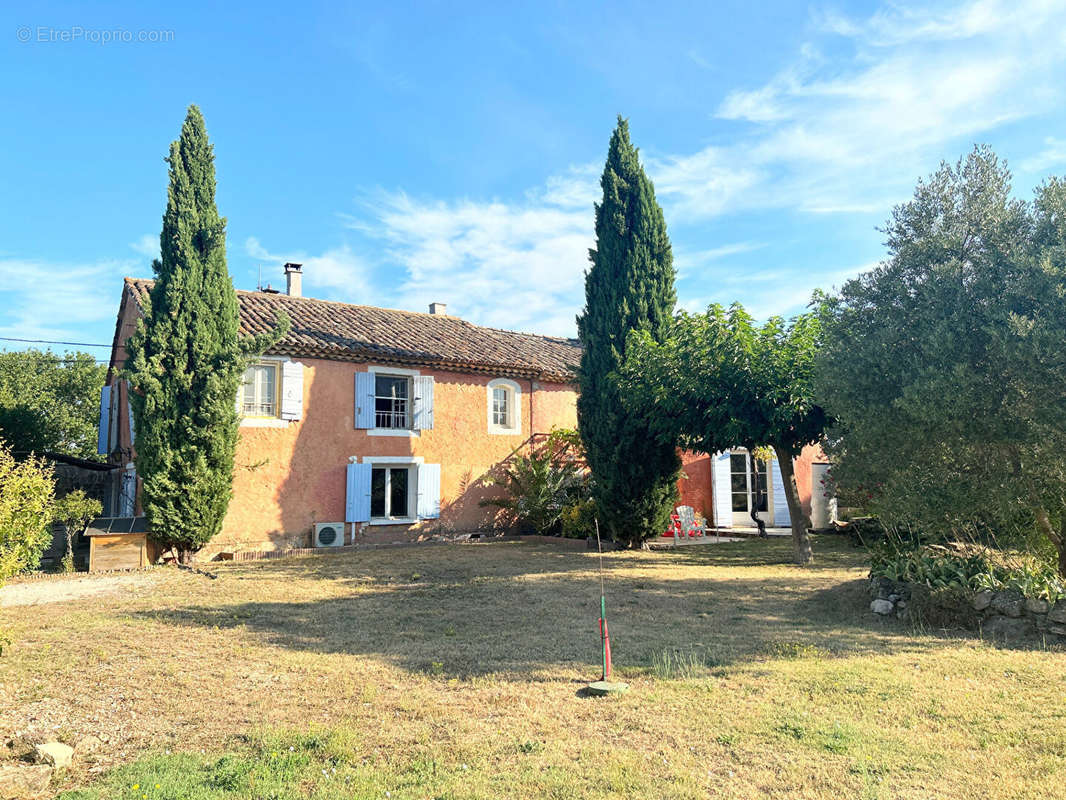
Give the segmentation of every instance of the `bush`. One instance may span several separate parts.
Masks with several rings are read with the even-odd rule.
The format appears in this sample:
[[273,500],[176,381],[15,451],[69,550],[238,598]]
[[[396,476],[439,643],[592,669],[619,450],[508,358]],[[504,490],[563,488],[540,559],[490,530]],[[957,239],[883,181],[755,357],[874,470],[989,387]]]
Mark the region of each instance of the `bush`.
[[561,519],[563,536],[568,538],[585,539],[596,534],[597,505],[593,498],[589,497],[564,507]]
[[15,460],[9,448],[0,441],[0,584],[18,572],[36,567],[42,554],[50,542],[50,525],[53,519],[55,481],[52,469],[44,460],[32,457],[20,462]]
[[532,530],[539,534],[557,534],[562,528],[564,510],[589,496],[586,472],[574,431],[554,429],[543,443],[527,456],[513,456],[503,468],[500,476],[492,480],[491,484],[503,487],[506,493],[499,497],[487,498],[480,501],[481,506],[495,506],[505,510],[520,527]]
[[1052,563],[1026,553],[1000,551],[978,545],[927,545],[913,549],[899,549],[889,542],[872,549],[870,575],[924,586],[935,592],[943,590],[958,590],[964,592],[1013,590],[1025,597],[1053,602],[1066,597],[1066,581],[1060,577]]
[[102,512],[102,505],[99,501],[86,495],[84,491],[79,489],[71,492],[58,500],[55,507],[55,519],[64,525],[66,536],[66,551],[62,562],[63,572],[74,572],[73,549],[73,536],[83,534],[92,519],[99,516]]

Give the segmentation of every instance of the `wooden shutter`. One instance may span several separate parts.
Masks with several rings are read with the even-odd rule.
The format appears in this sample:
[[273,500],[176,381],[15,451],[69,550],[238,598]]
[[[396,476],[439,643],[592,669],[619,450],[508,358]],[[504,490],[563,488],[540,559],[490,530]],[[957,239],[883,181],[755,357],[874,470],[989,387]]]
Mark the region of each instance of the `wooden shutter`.
[[370,500],[372,464],[348,463],[347,468],[346,505],[346,522],[367,522],[370,518]]
[[413,430],[433,430],[434,414],[433,410],[434,400],[434,378],[430,376],[420,376],[413,379],[414,398],[413,407]]
[[106,385],[101,388],[101,395],[98,438],[98,454],[109,454],[109,445],[110,433],[109,429],[111,416],[110,410],[111,392],[111,386]]
[[288,420],[299,420],[302,416],[303,384],[303,376],[304,368],[302,363],[294,361],[287,361],[282,363],[281,388],[281,401],[280,418]]
[[355,374],[355,411],[354,416],[356,429],[370,429],[374,427],[375,408],[374,389],[374,376],[368,372],[361,372]]
[[773,502],[773,525],[780,527],[787,527],[791,525],[790,515],[785,494],[783,480],[777,458],[770,460],[770,466]]
[[712,463],[713,493],[715,526],[721,528],[732,528],[732,507],[730,467],[730,452],[724,452],[713,456]]
[[419,464],[417,472],[417,516],[422,519],[437,519],[440,515],[440,481],[441,469],[440,464]]

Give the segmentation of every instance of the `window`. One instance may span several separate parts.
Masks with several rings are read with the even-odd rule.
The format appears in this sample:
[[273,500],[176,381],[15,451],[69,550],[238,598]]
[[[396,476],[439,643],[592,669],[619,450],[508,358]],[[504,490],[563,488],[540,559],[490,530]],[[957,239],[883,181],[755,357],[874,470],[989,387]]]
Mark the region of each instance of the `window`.
[[488,429],[490,433],[503,434],[516,434],[521,432],[520,405],[521,391],[518,382],[506,379],[494,379],[489,382],[487,387],[488,417]]
[[241,411],[244,416],[259,417],[278,417],[278,365],[270,363],[259,363],[249,367],[244,371],[241,395]]
[[410,425],[410,379],[406,377],[378,374],[375,377],[375,427],[389,429],[408,429]]
[[510,427],[510,406],[511,394],[506,387],[498,386],[492,389],[492,413],[493,425],[500,427],[506,428]]
[[730,458],[730,472],[732,507],[733,512],[747,513],[754,504],[756,512],[766,512],[768,508],[769,471],[767,462],[759,459],[755,461],[759,480],[759,493],[755,496],[754,476],[749,473],[750,464],[748,453],[731,453]]
[[371,473],[371,491],[370,514],[371,518],[384,519],[402,519],[410,517],[410,467],[374,467]]

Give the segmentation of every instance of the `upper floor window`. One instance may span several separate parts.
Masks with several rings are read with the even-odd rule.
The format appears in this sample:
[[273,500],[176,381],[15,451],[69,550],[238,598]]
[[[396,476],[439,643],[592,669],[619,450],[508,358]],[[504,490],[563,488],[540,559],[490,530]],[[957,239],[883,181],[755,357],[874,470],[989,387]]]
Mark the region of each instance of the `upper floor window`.
[[410,416],[411,381],[409,377],[381,374],[375,374],[375,427],[389,429],[407,429],[411,427]]
[[490,433],[505,434],[516,434],[521,432],[521,421],[520,402],[521,392],[518,382],[501,378],[492,380],[488,384],[488,429]]
[[278,417],[278,392],[279,384],[277,363],[258,363],[250,366],[244,371],[241,394],[241,411],[244,416],[253,417]]

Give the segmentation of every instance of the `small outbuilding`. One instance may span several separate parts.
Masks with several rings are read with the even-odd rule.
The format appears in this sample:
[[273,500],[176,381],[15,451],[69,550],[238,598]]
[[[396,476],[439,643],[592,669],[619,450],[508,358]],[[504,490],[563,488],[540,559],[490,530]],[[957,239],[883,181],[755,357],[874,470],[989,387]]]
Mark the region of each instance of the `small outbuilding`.
[[104,517],[94,520],[85,534],[90,543],[89,572],[136,569],[146,567],[156,562],[162,551],[161,546],[149,535],[146,519],[142,516],[128,517]]

